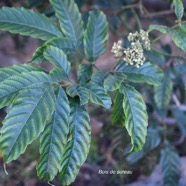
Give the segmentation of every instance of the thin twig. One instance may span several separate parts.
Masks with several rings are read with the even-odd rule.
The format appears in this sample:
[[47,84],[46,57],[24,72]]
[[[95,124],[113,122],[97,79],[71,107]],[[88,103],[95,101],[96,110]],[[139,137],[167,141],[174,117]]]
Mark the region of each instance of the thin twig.
[[96,70],[101,71],[95,64],[93,66]]
[[186,57],[174,55],[164,52],[163,52],[151,47],[152,50],[156,52],[165,56],[174,57],[172,58],[177,58],[181,59],[186,60]]
[[156,119],[160,124],[164,124],[173,126],[177,123],[175,118],[171,118],[169,117],[163,118],[159,116],[155,111],[153,114],[154,119]]
[[133,14],[137,24],[138,28],[139,31],[142,27],[141,22],[138,15],[134,9],[132,8],[131,10]]
[[145,18],[151,18],[161,16],[170,15],[168,14],[172,14],[175,12],[172,10],[165,10],[163,11],[156,12],[150,13],[149,14],[142,16]]
[[180,108],[181,104],[176,95],[177,94],[173,94],[172,97],[172,98],[178,108],[179,106]]
[[179,139],[173,143],[174,146],[178,146],[184,142],[185,138],[184,134],[183,136],[182,134]]

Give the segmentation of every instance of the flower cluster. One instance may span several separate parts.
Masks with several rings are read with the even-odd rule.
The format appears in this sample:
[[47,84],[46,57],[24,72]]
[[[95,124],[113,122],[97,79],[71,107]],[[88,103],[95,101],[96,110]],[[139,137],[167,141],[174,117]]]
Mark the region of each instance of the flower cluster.
[[134,42],[139,41],[142,45],[143,48],[147,50],[150,50],[150,42],[148,34],[149,33],[143,30],[140,30],[140,32],[130,33],[129,32],[128,39],[129,41]]
[[127,64],[132,65],[133,65],[138,68],[144,63],[145,59],[144,54],[144,50],[150,50],[150,41],[148,36],[148,32],[144,31],[145,30],[140,30],[140,32],[130,33],[129,32],[128,39],[131,43],[131,46],[128,48],[123,48],[122,45],[122,41],[119,41],[113,45],[111,52],[115,54],[113,55],[118,58],[123,58],[124,62],[125,60]]
[[111,52],[114,53],[114,57],[119,58],[123,56],[123,53],[122,42],[120,39],[117,43],[115,42],[114,42]]

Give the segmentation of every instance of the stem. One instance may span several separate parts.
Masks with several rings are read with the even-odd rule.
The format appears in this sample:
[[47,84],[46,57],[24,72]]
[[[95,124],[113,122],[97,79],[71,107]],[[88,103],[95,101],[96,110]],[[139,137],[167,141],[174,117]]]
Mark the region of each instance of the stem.
[[154,43],[158,41],[166,35],[166,32],[165,34],[161,34],[160,36],[155,39],[150,42],[153,43]]
[[139,17],[135,10],[132,8],[131,11],[133,14],[137,24],[138,28],[139,31],[142,27]]
[[[155,39],[151,41],[151,43],[155,43],[156,42],[166,35],[168,33],[164,33],[162,34],[158,37]],[[177,24],[172,27],[171,28],[171,29],[176,28],[181,26],[178,24]]]
[[97,71],[101,71],[94,63],[93,66]]
[[130,5],[122,7],[121,8],[121,9],[115,12],[115,14],[119,14],[123,12],[125,10],[135,8],[139,8],[140,5],[141,7],[141,3],[137,3],[135,4]]
[[173,55],[165,52],[160,51],[154,48],[151,48],[152,50],[156,52],[165,56],[174,57],[172,58],[177,58],[181,59],[186,60],[186,57]]
[[146,18],[152,18],[158,16],[162,16],[172,14],[175,12],[172,10],[164,10],[166,11],[162,11],[150,13],[147,15],[143,17]]

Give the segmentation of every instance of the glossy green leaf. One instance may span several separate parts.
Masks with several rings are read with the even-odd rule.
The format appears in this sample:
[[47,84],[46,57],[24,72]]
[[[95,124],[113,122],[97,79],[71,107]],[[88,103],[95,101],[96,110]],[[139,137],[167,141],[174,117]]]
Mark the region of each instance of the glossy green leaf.
[[127,77],[126,79],[133,82],[138,83],[146,83],[152,85],[156,85],[154,86],[161,84],[163,77],[163,73],[161,69],[156,65],[149,62],[145,62],[141,67],[137,68],[136,67],[131,65],[127,65],[124,61],[120,61],[117,65],[116,70],[119,74],[121,72],[125,74]]
[[39,47],[33,55],[33,57],[32,62],[36,63],[40,63],[44,61],[44,57],[43,54],[45,49],[49,46],[57,47],[58,48],[62,50],[63,50],[64,53],[67,54],[71,53],[75,51],[75,40],[63,37],[57,37],[55,38],[54,38],[46,42],[40,47]]
[[74,0],[50,0],[50,2],[52,5],[55,11],[56,16],[59,20],[62,32],[64,33],[66,37],[72,39],[76,40],[77,45],[81,44],[82,38],[83,38],[84,28],[84,24],[82,20],[81,15],[77,6]]
[[118,125],[124,127],[125,125],[125,116],[122,103],[123,101],[123,96],[124,98],[123,94],[122,94],[118,91],[116,91],[114,98],[114,103],[112,111],[112,121],[113,125]]
[[175,9],[175,13],[177,17],[178,20],[181,20],[183,16],[184,12],[184,8],[182,0],[173,0],[173,2]]
[[106,18],[106,16],[101,11],[97,10],[90,11],[89,18],[86,31],[85,30],[84,43],[84,47],[86,58],[91,62],[95,62],[99,56],[103,54],[106,50],[107,45],[108,33],[108,24]]
[[182,27],[178,28],[170,29],[170,32],[169,30],[172,39],[176,45],[180,48],[185,52],[186,52],[186,29],[185,29]]
[[89,79],[90,80],[93,70],[92,65],[90,64],[81,64],[79,65],[78,78],[78,82],[82,84],[82,83],[86,83]]
[[43,130],[45,126],[46,122],[50,120],[54,111],[55,107],[55,95],[52,87],[50,83],[37,83],[39,84],[34,84],[27,87],[20,91],[19,95],[13,103],[8,112],[8,113],[3,122],[3,126],[1,130],[0,148],[3,156],[3,160],[7,163],[18,158],[20,154],[24,153],[27,146],[29,144],[35,139],[36,139]]
[[115,73],[113,74],[111,74],[105,79],[104,84],[104,88],[106,92],[109,91],[114,91],[118,89],[119,89],[119,88],[121,84],[127,76],[126,77],[125,73],[118,73],[120,74]]
[[52,120],[45,127],[44,131],[41,135],[40,144],[40,158],[37,166],[37,170],[38,176],[42,179],[46,181],[52,181],[61,167],[60,166],[61,163],[63,158],[64,148],[67,143],[67,136],[69,132],[69,121],[70,109],[68,101],[66,94],[62,88],[59,88],[57,96],[56,105],[55,111]]
[[[13,67],[11,69],[11,67],[3,69],[2,70],[2,74],[5,72],[5,74],[9,73],[7,77],[2,75],[4,79],[0,84],[0,108],[7,106],[11,104],[18,94],[20,90],[30,85],[35,84],[42,82],[51,82],[51,81],[48,75],[43,72],[27,72],[30,70],[27,65],[25,69],[23,65],[20,69],[20,67],[15,66]],[[21,69],[25,72],[19,73],[19,71],[18,71],[15,74],[15,68],[18,70],[19,68],[19,70]],[[14,71],[13,73],[11,72]],[[1,75],[1,71],[0,73]]]
[[170,186],[169,185],[173,186],[177,186],[180,176],[180,169],[179,171],[180,161],[179,156],[177,152],[169,145],[168,145],[162,149],[161,154],[160,160],[160,164],[163,175],[164,181],[164,185]]
[[173,86],[173,82],[172,81],[168,75],[165,75],[161,85],[154,87],[154,97],[156,104],[159,109],[165,109],[167,108],[171,98]]
[[120,87],[120,91],[124,96],[123,105],[124,113],[126,118],[125,122],[125,126],[128,132],[131,137],[131,141],[132,145],[131,151],[140,151],[145,143],[145,141],[147,133],[147,128],[148,122],[147,118],[148,118],[146,110],[146,106],[143,100],[141,95],[132,87],[128,85],[123,85]]
[[149,32],[154,31],[152,30],[156,30],[164,34],[166,34],[167,33],[169,28],[163,25],[150,25],[148,31]]
[[130,164],[134,164],[135,163],[139,160],[143,158],[148,152],[154,149],[159,146],[159,145],[161,141],[160,130],[157,128],[148,128],[147,136],[146,141],[142,149],[143,150],[141,150],[137,152],[133,152],[127,156],[127,160]]
[[61,75],[61,77],[60,78],[56,78],[55,75],[56,70],[52,71],[50,73],[51,77],[53,77],[53,79],[60,81],[70,81],[70,62],[68,62],[67,58],[63,51],[60,49],[56,47],[50,46],[44,51],[44,57],[49,61],[55,65],[57,70]]
[[82,166],[86,159],[89,151],[91,138],[90,131],[90,122],[88,114],[83,106],[79,106],[81,105],[76,101],[72,102],[74,103],[71,103],[70,132],[71,138],[65,148],[65,152],[63,158],[63,160],[61,166],[61,170],[59,176],[59,181],[60,179],[62,185],[70,185],[75,179],[78,173],[81,166]]
[[8,31],[12,33],[16,33],[37,38],[44,40],[53,39],[51,38],[62,36],[62,34],[54,23],[48,18],[44,15],[37,13],[32,10],[28,10],[23,8],[13,8],[3,7],[0,11],[0,29],[3,30]]

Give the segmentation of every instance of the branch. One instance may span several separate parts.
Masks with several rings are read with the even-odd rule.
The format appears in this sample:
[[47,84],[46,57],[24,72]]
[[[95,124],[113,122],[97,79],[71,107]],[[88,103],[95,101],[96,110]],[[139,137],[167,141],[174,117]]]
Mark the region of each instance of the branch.
[[158,123],[162,124],[166,124],[172,126],[176,125],[177,122],[175,118],[168,117],[164,118],[160,117],[156,112],[153,113],[153,117],[157,122],[158,120]]
[[166,10],[157,12],[149,13],[149,14],[142,16],[145,18],[151,18],[159,16],[163,16],[172,14],[175,12],[172,10]]

